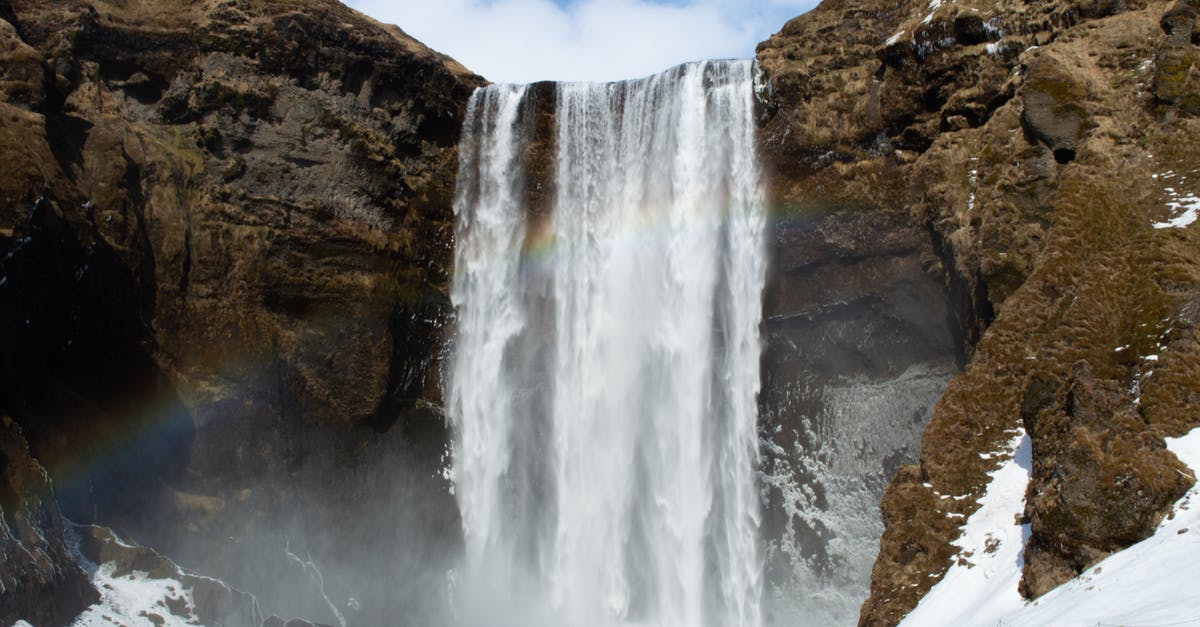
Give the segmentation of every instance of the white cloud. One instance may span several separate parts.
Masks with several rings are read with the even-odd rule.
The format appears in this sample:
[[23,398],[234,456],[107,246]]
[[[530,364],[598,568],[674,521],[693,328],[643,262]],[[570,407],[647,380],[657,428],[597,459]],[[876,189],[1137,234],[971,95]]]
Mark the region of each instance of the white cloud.
[[607,81],[645,76],[684,62],[715,58],[749,58],[757,43],[779,29],[787,19],[812,7],[817,0],[569,0],[421,0],[345,0],[348,5],[381,21],[393,23],[432,48],[452,56],[473,71],[496,82],[530,82],[541,80]]

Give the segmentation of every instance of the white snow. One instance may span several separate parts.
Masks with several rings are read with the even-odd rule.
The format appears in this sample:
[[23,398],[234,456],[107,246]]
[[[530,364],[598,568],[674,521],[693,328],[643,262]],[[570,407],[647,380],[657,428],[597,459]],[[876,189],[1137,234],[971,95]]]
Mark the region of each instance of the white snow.
[[942,4],[942,0],[930,0],[928,5],[929,13],[923,20],[923,23],[927,24],[932,21],[933,16]]
[[900,30],[888,38],[885,43],[886,46],[890,46],[898,42],[903,35],[904,35],[906,31]]
[[[66,537],[68,546],[78,564],[90,575],[92,584],[100,592],[100,601],[89,607],[72,622],[72,627],[111,627],[115,624],[127,627],[185,627],[201,625],[194,613],[195,604],[190,589],[175,579],[151,579],[146,572],[134,570],[129,575],[115,576],[115,562],[97,565],[85,557],[79,549],[80,538],[76,530],[68,525]],[[116,543],[126,546],[118,537]]]
[[1157,229],[1174,228],[1184,228],[1195,222],[1200,216],[1200,198],[1193,194],[1189,194],[1181,196],[1174,196],[1172,201],[1166,204],[1171,208],[1173,217],[1165,222],[1154,223],[1153,227]]
[[[973,168],[968,171],[968,183],[971,190],[968,197],[967,206],[967,212],[969,213],[973,212],[977,195],[978,173],[978,168]],[[976,163],[979,158],[972,158],[970,162]]]
[[[1165,203],[1171,212],[1171,218],[1164,222],[1153,223],[1154,229],[1184,228],[1195,222],[1200,216],[1200,198],[1195,193],[1187,192],[1181,192],[1174,186],[1165,186],[1164,190],[1170,199]],[[1159,174],[1152,174],[1152,179],[1166,181],[1178,177],[1178,183],[1183,183],[1189,178],[1185,175],[1180,175],[1173,171],[1169,170]]]
[[[1079,577],[1052,591],[1013,615],[1004,618],[1004,624],[1013,627],[1051,625],[1066,627],[1092,627],[1098,623],[1102,625],[1200,625],[1200,578],[1195,577],[1200,559],[1200,487],[1194,486],[1175,506],[1153,536],[1107,558]],[[1168,448],[1195,473],[1200,469],[1200,427],[1182,437],[1166,439]]]
[[986,494],[979,500],[980,508],[966,520],[962,534],[953,544],[960,548],[959,557],[939,583],[935,585],[914,610],[900,623],[904,627],[959,625],[995,625],[999,618],[1021,607],[1024,601],[1017,590],[1023,564],[1023,547],[1029,532],[1027,524],[1021,524],[1018,520],[1024,509],[1025,495],[1031,472],[1031,442],[1024,430],[1019,430],[1005,449],[1011,456],[993,473]]
[[[964,549],[961,555],[975,567],[955,564],[900,625],[942,625],[1026,627],[1094,627],[1098,625],[1200,625],[1200,579],[1195,576],[1200,557],[1200,486],[1195,486],[1179,500],[1153,536],[1105,559],[1081,575],[1029,604],[1016,592],[1023,564],[1023,547],[1028,528],[1007,517],[1023,512],[1025,487],[1029,476],[1029,439],[1021,434],[1013,457],[994,473],[980,509],[969,518],[956,545]],[[1193,478],[1200,468],[1200,427],[1181,438],[1167,438],[1167,446],[1190,470]],[[991,554],[986,551],[989,542],[996,548]]]
[[[149,579],[146,572],[136,571],[127,576],[114,577],[115,563],[111,562],[99,566],[92,575],[92,583],[100,592],[101,600],[84,611],[73,623],[73,627],[111,627],[114,623],[134,627],[153,627],[157,624],[169,627],[183,627],[201,625],[191,611],[194,606],[191,591],[174,579]],[[172,611],[171,606],[188,614],[187,618],[179,617]],[[152,621],[150,615],[157,617],[159,621]]]

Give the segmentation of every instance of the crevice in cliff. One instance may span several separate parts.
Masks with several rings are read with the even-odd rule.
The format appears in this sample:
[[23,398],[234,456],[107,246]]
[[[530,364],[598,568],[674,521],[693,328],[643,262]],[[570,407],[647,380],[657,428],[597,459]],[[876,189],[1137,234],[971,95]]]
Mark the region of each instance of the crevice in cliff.
[[70,181],[75,181],[83,165],[83,153],[85,142],[94,125],[85,118],[50,110],[46,114],[45,128],[48,145],[62,171]]
[[931,218],[925,223],[934,252],[940,261],[946,287],[947,309],[950,318],[947,322],[956,344],[956,359],[959,369],[964,368],[982,334],[995,318],[994,308],[988,297],[987,284],[977,272],[973,280],[963,276],[958,270],[959,265],[953,250]]
[[[117,253],[104,240],[92,239],[86,249],[53,202],[43,198],[37,203],[21,233],[0,262],[0,271],[9,289],[0,290],[0,318],[4,318],[4,360],[0,368],[0,412],[11,414],[23,427],[37,459],[44,463],[58,486],[60,500],[76,518],[91,517],[97,510],[112,515],[133,510],[132,504],[154,491],[152,484],[179,474],[185,464],[193,424],[185,412],[179,413],[180,401],[146,351],[150,344],[139,285]],[[130,431],[148,438],[133,449],[123,444]],[[79,466],[84,459],[92,465]]]
[[441,383],[437,381],[442,355],[438,341],[450,315],[450,305],[439,292],[428,287],[420,302],[400,306],[389,318],[389,332],[392,343],[387,389],[383,400],[375,412],[362,422],[377,433],[386,433],[404,418],[401,426],[407,428],[409,420],[421,419],[423,414],[432,411],[435,406],[428,400]]

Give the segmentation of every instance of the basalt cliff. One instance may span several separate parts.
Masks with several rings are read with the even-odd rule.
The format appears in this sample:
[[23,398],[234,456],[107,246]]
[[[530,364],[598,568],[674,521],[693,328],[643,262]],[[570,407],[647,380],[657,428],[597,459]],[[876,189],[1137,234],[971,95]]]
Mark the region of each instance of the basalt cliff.
[[[87,561],[186,578],[174,562],[256,596],[222,587],[196,597],[184,612],[209,623],[283,624],[262,614],[284,612],[333,625],[430,624],[415,608],[444,593],[459,520],[444,470],[448,438],[441,403],[441,368],[449,340],[454,180],[466,100],[484,79],[390,27],[326,0],[54,1],[0,0],[0,499],[0,621],[62,626],[98,599]],[[771,612],[783,622],[796,610],[786,597],[805,587],[858,591],[850,615],[836,602],[817,614],[866,625],[895,625],[960,556],[952,544],[997,463],[991,456],[1023,428],[1033,441],[1022,593],[1034,598],[1147,535],[1193,481],[1162,442],[1200,425],[1200,226],[1188,227],[1186,210],[1200,195],[1200,8],[1192,0],[1003,0],[827,0],[760,45],[759,139],[772,204],[760,402],[768,573]],[[538,111],[548,110],[553,87],[539,83]]]
[[758,56],[773,89],[762,142],[778,172],[776,197],[803,204],[814,198],[862,206],[872,215],[892,215],[923,232],[934,249],[923,268],[943,277],[964,349],[965,369],[950,381],[921,437],[919,463],[901,467],[881,499],[885,529],[860,625],[895,624],[960,556],[951,545],[963,518],[974,511],[997,452],[1018,428],[1032,439],[1032,473],[1024,518],[1031,524],[1020,591],[1033,599],[1107,556],[1147,536],[1193,481],[1162,443],[1195,427],[1200,377],[1196,331],[1200,250],[1183,209],[1196,197],[1200,35],[1195,4],[1115,2],[892,3],[826,2],[760,46]]
[[[5,168],[0,187],[0,413],[6,414],[5,449],[28,450],[47,472],[64,513],[76,523],[102,523],[195,569],[257,592],[263,605],[333,622],[314,578],[325,567],[331,594],[340,594],[399,562],[433,562],[446,551],[401,539],[456,525],[457,514],[440,473],[445,440],[437,371],[445,327],[457,137],[465,101],[482,79],[389,26],[381,25],[334,2],[6,2],[0,3],[0,160]],[[0,620],[57,624],[93,597],[63,554],[61,522],[46,482],[13,469],[3,507],[7,527]],[[376,592],[400,597],[427,594],[416,575],[411,588]],[[25,469],[31,460],[5,452],[6,463]],[[39,558],[27,568],[22,547]]]

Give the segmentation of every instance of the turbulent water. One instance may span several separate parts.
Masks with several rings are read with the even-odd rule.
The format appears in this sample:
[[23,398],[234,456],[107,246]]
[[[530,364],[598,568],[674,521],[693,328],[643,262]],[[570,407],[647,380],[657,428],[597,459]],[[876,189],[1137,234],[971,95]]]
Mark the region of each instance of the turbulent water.
[[[756,403],[759,381],[761,295],[764,277],[764,200],[754,143],[753,66],[749,61],[692,64],[638,81],[607,84],[557,84],[553,137],[533,137],[533,87],[494,85],[475,92],[465,121],[456,203],[458,249],[452,297],[459,318],[447,403],[455,426],[453,476],[465,537],[465,560],[454,576],[457,619],[465,625],[539,625],[756,626],[761,624],[762,570],[758,533]],[[534,162],[548,164],[540,177],[528,171]],[[551,151],[538,161],[539,145]]]

